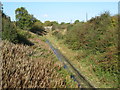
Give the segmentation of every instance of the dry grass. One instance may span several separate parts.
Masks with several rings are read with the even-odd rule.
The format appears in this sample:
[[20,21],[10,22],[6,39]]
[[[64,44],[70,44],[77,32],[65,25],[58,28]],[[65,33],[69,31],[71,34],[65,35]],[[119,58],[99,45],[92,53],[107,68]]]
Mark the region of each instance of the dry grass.
[[[65,88],[67,87],[72,88],[76,88],[77,86],[77,84],[73,85],[74,82],[71,82],[71,81],[68,74],[67,73],[66,77],[63,77],[62,74],[61,74],[56,71],[61,71],[62,65],[62,64],[58,62],[53,54],[53,53],[50,49],[46,43],[36,37],[30,40],[36,45],[32,46],[26,46],[21,44],[21,45],[11,43],[7,41],[3,41],[2,50],[2,61],[3,65],[2,76],[2,87],[5,88],[57,88]],[[67,81],[69,81],[72,83],[67,83]]]
[[[60,77],[58,73],[56,72],[54,68],[56,67],[54,64],[54,62],[49,60],[50,61],[48,61],[44,59],[40,59],[40,60],[36,62],[35,59],[29,58],[29,54],[30,56],[33,52],[32,48],[28,47],[29,46],[20,45],[16,45],[8,42],[4,42],[2,50],[3,58],[3,80],[2,84],[3,88],[21,88],[19,87],[27,88],[31,88],[38,87],[42,88],[49,87],[66,87],[66,85],[64,83],[64,79]],[[60,68],[60,66],[57,66],[58,67]]]

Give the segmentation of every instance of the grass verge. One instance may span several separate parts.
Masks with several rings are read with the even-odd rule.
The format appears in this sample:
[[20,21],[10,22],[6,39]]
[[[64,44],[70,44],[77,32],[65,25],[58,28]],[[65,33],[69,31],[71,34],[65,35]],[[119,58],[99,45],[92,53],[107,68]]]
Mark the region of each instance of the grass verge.
[[[100,68],[98,67],[99,70],[95,71],[91,68],[95,66],[95,64],[92,59],[97,59],[99,55],[100,54],[93,56],[93,54],[91,54],[87,55],[87,52],[83,50],[77,50],[77,51],[69,49],[67,45],[65,45],[62,39],[60,40],[59,40],[54,36],[51,34],[51,31],[46,37],[54,46],[55,47],[59,49],[70,61],[82,74],[82,75],[86,77],[87,79],[94,87],[99,88],[113,88],[117,87],[118,81],[116,80],[118,80],[116,75],[113,75],[115,76],[109,74],[109,73],[102,72]],[[78,57],[79,56],[81,57]],[[105,76],[102,76],[103,75]]]

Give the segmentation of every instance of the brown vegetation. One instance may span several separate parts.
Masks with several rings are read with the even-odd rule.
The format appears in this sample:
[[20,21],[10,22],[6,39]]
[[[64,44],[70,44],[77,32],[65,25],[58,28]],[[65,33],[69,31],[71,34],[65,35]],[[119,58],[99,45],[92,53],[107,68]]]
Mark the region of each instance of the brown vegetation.
[[42,52],[38,54],[43,58],[38,58],[28,57],[30,56],[34,56],[35,50],[37,50],[35,46],[31,48],[30,46],[18,45],[13,44],[5,41],[6,42],[3,42],[2,52],[3,60],[3,74],[2,81],[3,79],[2,86],[4,88],[33,88],[38,87],[36,88],[41,88],[50,87],[48,88],[58,87],[62,88],[66,87],[66,84],[65,79],[64,79],[57,73],[55,68],[61,69],[61,65],[57,64],[55,64],[53,58],[45,59],[47,57],[43,57],[47,55],[44,55],[45,49],[40,51]]

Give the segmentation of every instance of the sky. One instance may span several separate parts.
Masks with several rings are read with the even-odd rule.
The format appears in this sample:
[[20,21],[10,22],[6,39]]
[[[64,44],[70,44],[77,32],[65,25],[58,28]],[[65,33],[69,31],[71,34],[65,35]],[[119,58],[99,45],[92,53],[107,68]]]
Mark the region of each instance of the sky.
[[1,0],[1,2],[119,2],[119,0]]
[[118,13],[118,2],[2,2],[3,6],[4,10],[3,8],[4,13],[11,17],[11,20],[14,21],[15,19],[15,9],[17,9],[19,7],[25,7],[28,11],[29,13],[34,15],[34,17],[35,17],[41,21],[43,22],[48,20],[51,21],[58,21],[59,23],[64,22],[68,23],[71,22],[73,23],[75,20],[86,21],[86,12],[87,14],[88,20],[93,17],[98,16],[102,13],[106,12],[104,11],[109,11],[111,15],[119,14]]

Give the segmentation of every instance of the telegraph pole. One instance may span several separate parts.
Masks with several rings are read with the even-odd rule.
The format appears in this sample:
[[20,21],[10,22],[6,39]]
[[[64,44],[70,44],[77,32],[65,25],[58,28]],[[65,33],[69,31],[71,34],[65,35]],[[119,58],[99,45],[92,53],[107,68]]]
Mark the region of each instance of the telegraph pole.
[[72,20],[71,19],[70,24],[72,24]]

